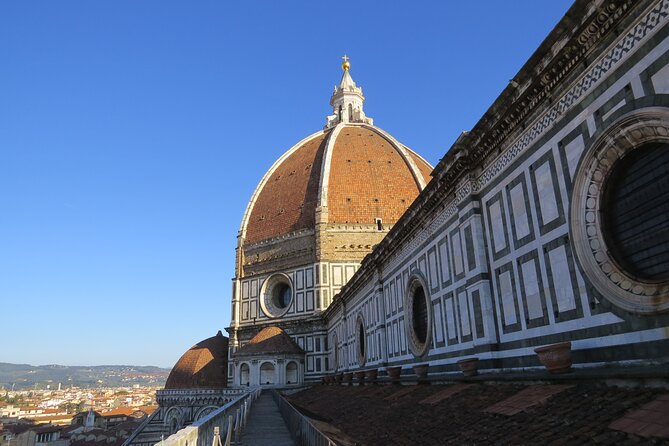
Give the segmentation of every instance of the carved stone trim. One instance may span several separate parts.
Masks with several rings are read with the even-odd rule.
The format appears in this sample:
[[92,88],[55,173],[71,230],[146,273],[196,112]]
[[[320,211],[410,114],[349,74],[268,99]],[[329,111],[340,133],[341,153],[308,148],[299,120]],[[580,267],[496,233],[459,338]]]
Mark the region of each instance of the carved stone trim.
[[[409,348],[415,357],[419,357],[423,356],[429,351],[429,347],[431,343],[433,322],[432,307],[427,281],[423,274],[419,271],[414,271],[407,281],[407,286],[404,297],[404,306],[406,317],[405,326],[408,344]],[[426,302],[427,310],[427,326],[426,339],[424,343],[420,341],[416,335],[413,324],[413,302],[418,288],[422,288]]]
[[669,143],[669,108],[653,107],[635,111],[622,117],[608,128],[590,147],[583,156],[575,176],[570,216],[570,228],[577,257],[586,275],[601,294],[615,305],[628,311],[640,314],[656,314],[669,310],[669,280],[652,281],[640,278],[625,270],[611,255],[603,232],[602,209],[605,185],[613,170],[616,163],[624,156],[648,143],[660,142]]
[[[295,290],[291,278],[287,275],[283,273],[275,273],[264,281],[261,287],[260,296],[260,305],[263,312],[270,318],[277,318],[286,314],[295,301]],[[280,284],[285,284],[289,286],[291,291],[291,300],[288,305],[284,308],[277,307],[272,301],[274,287]]]

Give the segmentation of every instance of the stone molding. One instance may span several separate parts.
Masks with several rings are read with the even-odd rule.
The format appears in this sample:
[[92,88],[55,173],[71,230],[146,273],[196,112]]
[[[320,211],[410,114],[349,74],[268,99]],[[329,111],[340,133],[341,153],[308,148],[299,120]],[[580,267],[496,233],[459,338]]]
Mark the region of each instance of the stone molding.
[[652,281],[640,278],[627,271],[611,256],[603,230],[602,213],[603,198],[606,182],[613,170],[616,163],[627,154],[646,144],[656,142],[669,143],[669,108],[652,107],[634,111],[622,117],[605,130],[585,152],[576,173],[572,195],[570,218],[570,228],[573,244],[580,264],[585,274],[599,292],[616,306],[637,314],[656,314],[669,310],[669,280]]
[[[432,338],[433,314],[429,288],[427,284],[428,282],[424,275],[417,269],[409,276],[404,294],[405,328],[408,347],[415,357],[423,357],[429,350]],[[427,327],[426,340],[423,344],[417,337],[413,325],[413,305],[414,293],[420,287],[422,287],[426,301],[428,322],[427,320]]]

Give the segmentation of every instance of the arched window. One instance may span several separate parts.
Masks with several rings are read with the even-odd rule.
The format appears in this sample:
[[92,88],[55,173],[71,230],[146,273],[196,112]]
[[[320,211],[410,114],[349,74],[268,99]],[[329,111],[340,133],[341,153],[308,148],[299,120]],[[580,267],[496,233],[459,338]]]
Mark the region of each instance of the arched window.
[[348,106],[348,108],[349,122],[353,122],[353,109],[352,104],[349,103]]
[[239,384],[243,386],[249,386],[250,384],[250,370],[248,364],[244,363],[242,363],[240,367],[240,380]]
[[259,384],[264,385],[269,385],[274,384],[275,369],[273,364],[269,362],[266,362],[261,365],[260,372],[260,380]]
[[286,368],[286,383],[289,384],[297,384],[298,382],[298,368],[296,362],[292,361],[291,361],[287,363]]

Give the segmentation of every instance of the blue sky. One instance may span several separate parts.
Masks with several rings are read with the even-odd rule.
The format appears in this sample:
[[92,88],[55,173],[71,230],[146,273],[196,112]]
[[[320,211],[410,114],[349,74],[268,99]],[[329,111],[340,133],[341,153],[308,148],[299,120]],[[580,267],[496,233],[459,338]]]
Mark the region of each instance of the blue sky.
[[572,2],[561,0],[517,0],[513,2],[372,2],[76,1],[16,1],[0,2],[0,328],[0,362],[79,365],[116,364],[171,366],[189,346],[229,325],[236,236],[244,209],[257,183],[276,158],[296,142],[324,126],[330,94],[341,75],[341,55],[351,56],[351,74],[368,98],[364,110],[381,127],[435,164],[462,131],[470,129],[565,13]]

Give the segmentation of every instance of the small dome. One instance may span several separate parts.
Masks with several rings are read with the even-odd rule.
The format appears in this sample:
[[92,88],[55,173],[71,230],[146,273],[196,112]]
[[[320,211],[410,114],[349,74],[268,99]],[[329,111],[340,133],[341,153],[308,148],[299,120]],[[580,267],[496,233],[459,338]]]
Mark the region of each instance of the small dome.
[[165,385],[165,390],[178,389],[193,389],[197,388],[210,389],[227,388],[227,364],[228,338],[223,336],[220,330],[217,335],[199,342],[182,355],[170,372]]
[[234,356],[273,354],[304,354],[304,350],[282,329],[276,326],[271,326],[262,329],[246,344],[239,349]]

